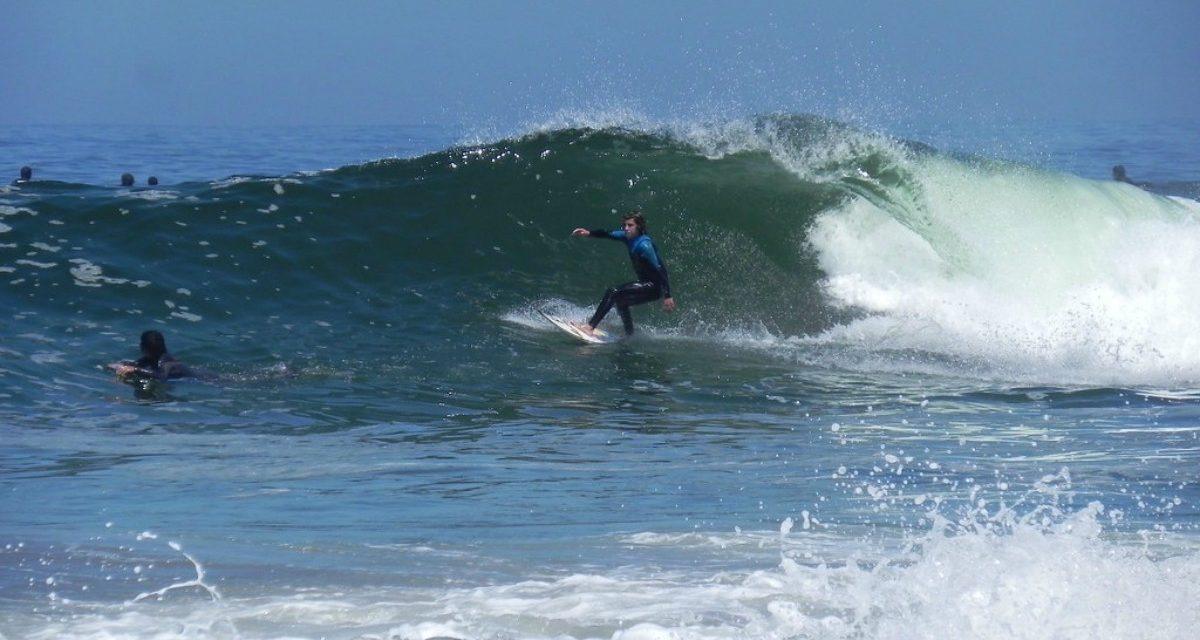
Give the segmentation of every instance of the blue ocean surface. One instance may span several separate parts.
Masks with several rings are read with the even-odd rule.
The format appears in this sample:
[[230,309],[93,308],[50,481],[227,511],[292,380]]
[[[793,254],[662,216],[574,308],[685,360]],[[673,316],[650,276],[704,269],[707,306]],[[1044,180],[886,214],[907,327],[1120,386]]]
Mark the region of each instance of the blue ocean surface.
[[[0,127],[0,153],[12,173],[29,164],[36,180],[0,190],[0,638],[615,639],[1193,638],[1200,623],[1200,267],[1200,121],[867,126],[806,114],[777,114],[714,122],[652,122],[577,115],[504,133],[420,126],[283,128]],[[640,208],[669,267],[677,311],[636,306],[637,335],[615,345],[583,345],[549,325],[537,311],[586,319],[606,287],[632,278],[622,245],[570,237],[571,228],[617,227],[625,210]],[[161,330],[173,355],[206,374],[202,380],[122,383],[105,366],[137,355],[140,332]],[[1111,180],[1114,164],[1123,164],[1141,187]],[[138,178],[132,189],[116,185],[126,170]]]

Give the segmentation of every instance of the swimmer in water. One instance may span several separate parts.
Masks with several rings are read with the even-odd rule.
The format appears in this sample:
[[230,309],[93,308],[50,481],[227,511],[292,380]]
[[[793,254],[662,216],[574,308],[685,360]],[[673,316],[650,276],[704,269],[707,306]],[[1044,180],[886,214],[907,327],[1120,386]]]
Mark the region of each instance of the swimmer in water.
[[1117,165],[1112,168],[1112,176],[1114,181],[1122,182],[1143,188],[1149,187],[1149,183],[1136,181],[1129,178],[1126,169],[1123,165]]
[[163,335],[155,330],[147,330],[141,334],[140,342],[141,358],[135,361],[123,361],[108,365],[119,378],[144,377],[164,381],[198,376],[194,371],[176,359],[167,351]]

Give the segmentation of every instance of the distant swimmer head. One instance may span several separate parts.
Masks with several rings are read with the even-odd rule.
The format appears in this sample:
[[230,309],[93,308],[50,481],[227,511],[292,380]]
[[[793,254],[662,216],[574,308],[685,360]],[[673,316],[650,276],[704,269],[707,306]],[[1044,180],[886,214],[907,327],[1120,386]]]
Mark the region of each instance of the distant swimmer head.
[[27,182],[32,179],[32,171],[31,167],[27,166],[22,166],[19,173],[20,177],[19,180]]
[[623,228],[627,235],[642,235],[646,233],[646,221],[643,215],[637,210],[629,210],[623,217]]
[[128,173],[121,174],[121,185],[126,187],[133,186],[134,182],[134,178],[132,174]]
[[140,344],[140,348],[143,355],[152,359],[157,362],[167,350],[165,344],[165,340],[163,336],[159,331],[153,330],[148,330],[141,333]]
[[1125,167],[1122,165],[1117,165],[1112,168],[1112,176],[1114,180],[1123,181],[1128,180]]
[[151,186],[157,186],[158,184],[158,179],[154,176],[150,176],[147,181],[147,183]]

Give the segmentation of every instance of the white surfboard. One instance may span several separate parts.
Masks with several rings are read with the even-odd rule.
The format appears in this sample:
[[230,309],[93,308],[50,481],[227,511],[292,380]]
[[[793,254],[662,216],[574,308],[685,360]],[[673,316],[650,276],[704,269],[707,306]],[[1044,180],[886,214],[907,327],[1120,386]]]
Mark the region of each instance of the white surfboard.
[[608,333],[600,329],[595,329],[595,335],[591,335],[574,326],[571,322],[563,318],[549,314],[538,309],[538,312],[555,326],[561,330],[577,339],[590,344],[609,344],[617,341],[621,338]]

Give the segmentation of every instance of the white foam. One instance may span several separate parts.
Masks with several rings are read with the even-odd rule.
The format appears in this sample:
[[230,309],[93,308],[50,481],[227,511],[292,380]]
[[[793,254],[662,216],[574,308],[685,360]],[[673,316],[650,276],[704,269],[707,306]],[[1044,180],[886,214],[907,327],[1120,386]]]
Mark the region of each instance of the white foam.
[[[19,615],[12,628],[28,638],[290,637],[295,638],[346,637],[413,639],[501,637],[566,640],[588,638],[654,639],[817,638],[879,640],[927,638],[1186,639],[1200,623],[1200,554],[1188,540],[1153,534],[1158,545],[1121,541],[1101,524],[1119,518],[1096,503],[1065,514],[1046,504],[1018,514],[1012,506],[977,501],[964,515],[928,513],[929,530],[901,544],[828,546],[813,554],[813,533],[780,523],[779,529],[727,536],[771,541],[758,566],[712,570],[627,566],[606,571],[567,573],[528,568],[536,577],[497,580],[491,574],[479,585],[308,588],[253,586],[226,579],[219,594],[201,564],[173,541],[168,545],[189,560],[196,574],[120,604],[71,604],[66,585],[55,584],[57,616]],[[678,553],[724,553],[702,534],[656,534],[648,532],[624,538],[656,545],[679,545]],[[1069,477],[1049,473],[1041,491],[1069,488]]]
[[26,214],[32,216],[38,215],[35,210],[25,207],[16,207],[9,204],[0,204],[0,216],[10,216],[22,214]]
[[180,196],[175,192],[165,190],[151,189],[146,190],[141,190],[129,191],[126,195],[131,198],[154,202],[161,201],[176,200]]
[[985,362],[1006,375],[1035,379],[1117,385],[1162,384],[1175,387],[1200,379],[1200,339],[1191,322],[1200,312],[1200,224],[1200,204],[1160,197],[1129,187],[1016,168],[973,169],[946,159],[929,158],[912,168],[920,177],[922,219],[917,222],[859,198],[817,219],[809,238],[818,251],[829,295],[845,306],[866,310],[870,316],[827,332],[824,341],[858,344],[874,349],[914,349]]
[[51,269],[59,264],[55,262],[40,262],[27,259],[18,259],[13,263],[16,264],[30,266],[42,269]]
[[76,258],[68,261],[75,265],[69,270],[74,279],[75,285],[83,287],[100,287],[106,284],[125,284],[131,282],[127,279],[105,276],[100,266],[82,258]]

